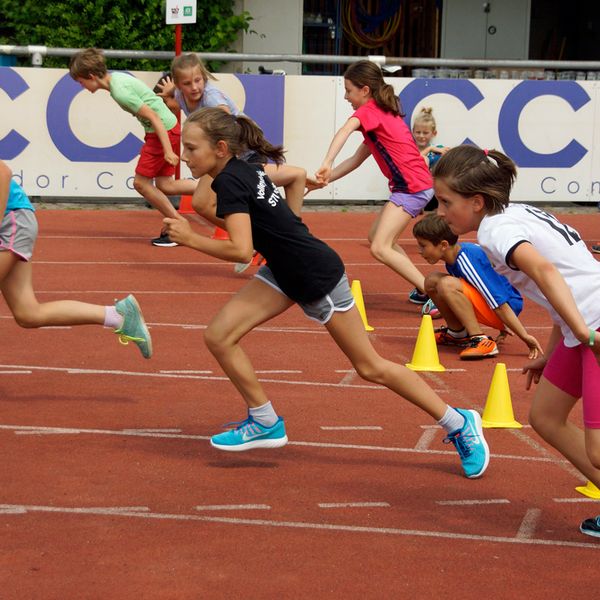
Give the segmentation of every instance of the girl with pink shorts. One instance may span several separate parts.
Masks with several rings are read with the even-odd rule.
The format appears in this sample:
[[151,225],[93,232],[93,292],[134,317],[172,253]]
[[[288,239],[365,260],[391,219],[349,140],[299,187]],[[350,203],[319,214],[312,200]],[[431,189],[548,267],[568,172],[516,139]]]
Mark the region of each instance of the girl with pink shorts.
[[[527,389],[534,383],[538,384],[530,412],[530,422],[533,428],[579,470],[590,481],[600,487],[600,284],[600,264],[590,252],[577,231],[537,207],[509,202],[509,194],[516,176],[516,167],[510,159],[500,152],[465,145],[449,150],[439,161],[434,169],[435,192],[439,202],[438,213],[458,235],[473,231],[497,272],[505,276],[514,287],[547,310],[554,324],[544,355],[526,363],[522,371],[527,374]],[[600,516],[582,521],[580,528],[582,533],[600,538]],[[584,429],[577,427],[568,417],[580,397],[583,403]]]

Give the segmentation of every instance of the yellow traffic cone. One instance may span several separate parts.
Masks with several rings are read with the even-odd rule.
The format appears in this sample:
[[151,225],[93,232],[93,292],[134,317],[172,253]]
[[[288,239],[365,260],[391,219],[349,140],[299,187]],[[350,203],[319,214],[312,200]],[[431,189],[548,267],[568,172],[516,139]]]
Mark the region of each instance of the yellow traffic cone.
[[362,291],[361,284],[359,280],[353,280],[351,286],[351,292],[354,298],[355,302],[363,322],[364,327],[366,331],[374,331],[374,328],[368,324],[365,308]]
[[505,363],[498,363],[495,368],[482,417],[482,426],[488,428],[522,428],[521,424],[515,420],[512,405],[506,367]]
[[411,362],[405,365],[413,371],[434,371],[438,372],[445,371],[445,368],[440,364],[439,359],[431,315],[423,315],[416,343]]
[[596,499],[600,499],[600,489],[592,482],[589,480],[585,486],[579,486],[574,489],[586,497]]

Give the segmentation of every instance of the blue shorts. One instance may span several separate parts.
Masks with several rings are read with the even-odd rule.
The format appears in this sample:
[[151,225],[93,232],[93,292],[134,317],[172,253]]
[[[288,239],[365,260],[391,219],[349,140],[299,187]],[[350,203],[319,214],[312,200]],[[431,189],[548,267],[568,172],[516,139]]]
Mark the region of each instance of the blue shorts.
[[[344,312],[349,310],[354,306],[355,302],[348,281],[347,275],[345,273],[336,285],[333,290],[318,300],[308,303],[297,303],[302,309],[307,317],[322,324],[326,324],[331,318],[335,312]],[[286,295],[279,286],[272,272],[268,266],[262,265],[254,276],[278,291],[282,294]]]
[[393,203],[393,204],[404,209],[407,213],[413,217],[418,216],[429,202],[434,194],[433,187],[429,189],[411,194],[399,192],[393,192],[388,200]]

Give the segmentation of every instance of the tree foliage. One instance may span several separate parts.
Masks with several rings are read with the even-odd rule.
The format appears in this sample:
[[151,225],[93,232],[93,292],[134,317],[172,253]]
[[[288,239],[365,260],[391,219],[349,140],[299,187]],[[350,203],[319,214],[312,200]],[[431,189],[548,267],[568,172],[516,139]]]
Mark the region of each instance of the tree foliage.
[[[174,49],[174,26],[165,25],[165,0],[55,0],[51,2],[41,2],[37,0],[24,0],[17,2],[10,0],[0,0],[0,44],[23,45],[41,45],[49,47],[72,48],[96,47],[104,49],[170,51]],[[228,50],[241,31],[247,31],[251,17],[248,13],[234,14],[234,0],[197,0],[197,24],[182,25],[182,45],[184,51],[209,52],[222,52]],[[168,61],[130,60],[111,59],[109,66],[114,69],[165,70],[168,66]],[[67,67],[69,59],[58,57],[45,57],[44,66]],[[19,60],[23,64],[29,64],[29,59]]]

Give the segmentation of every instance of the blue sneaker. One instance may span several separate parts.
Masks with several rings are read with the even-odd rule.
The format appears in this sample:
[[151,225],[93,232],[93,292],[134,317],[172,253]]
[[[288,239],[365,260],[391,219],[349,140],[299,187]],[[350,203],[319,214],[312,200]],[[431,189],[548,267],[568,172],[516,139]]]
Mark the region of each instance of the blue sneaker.
[[430,297],[422,307],[421,312],[422,315],[430,315],[432,319],[436,319],[441,317],[441,314],[439,310],[436,306]]
[[467,478],[476,478],[481,476],[488,467],[490,455],[488,446],[483,435],[481,415],[473,410],[455,409],[466,419],[463,427],[451,433],[444,439],[444,443],[453,443],[461,460],[463,470]]
[[580,531],[585,534],[596,537],[600,538],[600,515],[599,517],[587,519],[582,522],[580,526]]
[[114,304],[118,313],[123,316],[123,323],[120,328],[113,332],[119,336],[119,341],[126,346],[131,340],[136,344],[145,358],[150,358],[152,355],[152,342],[150,334],[145,322],[138,303],[134,296],[130,295]]
[[425,304],[429,300],[429,296],[427,294],[419,292],[418,288],[414,288],[410,293],[407,299],[412,303],[420,305]]
[[238,423],[231,423],[227,425],[235,425],[235,428],[220,434],[211,437],[210,443],[214,447],[226,451],[244,451],[257,448],[275,448],[283,446],[288,442],[283,418],[279,417],[277,422],[271,427],[266,427],[257,422],[250,416],[247,419]]

